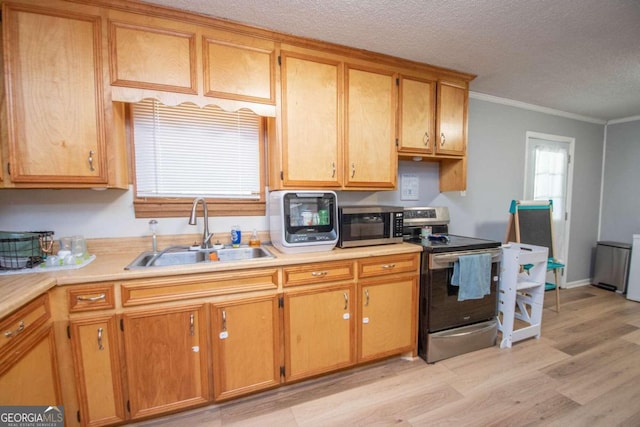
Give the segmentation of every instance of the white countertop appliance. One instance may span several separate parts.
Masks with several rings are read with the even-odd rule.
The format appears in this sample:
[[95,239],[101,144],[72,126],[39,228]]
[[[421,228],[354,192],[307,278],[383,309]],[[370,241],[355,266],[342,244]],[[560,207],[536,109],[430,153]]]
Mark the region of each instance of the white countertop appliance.
[[279,250],[286,253],[314,252],[332,250],[338,241],[338,230],[337,197],[335,192],[331,191],[295,190],[272,191],[269,196],[269,213],[270,233],[272,244]]

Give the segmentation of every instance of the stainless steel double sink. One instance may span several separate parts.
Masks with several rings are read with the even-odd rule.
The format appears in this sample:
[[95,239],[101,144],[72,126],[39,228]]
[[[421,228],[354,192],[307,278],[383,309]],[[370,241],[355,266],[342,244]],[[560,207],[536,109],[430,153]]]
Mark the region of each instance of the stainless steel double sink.
[[264,247],[241,247],[237,248],[229,247],[225,247],[221,249],[209,249],[191,250],[185,246],[171,246],[159,252],[147,251],[142,253],[131,262],[125,269],[128,270],[167,266],[172,266],[189,265],[207,262],[221,262],[244,261],[250,260],[276,258],[273,254]]

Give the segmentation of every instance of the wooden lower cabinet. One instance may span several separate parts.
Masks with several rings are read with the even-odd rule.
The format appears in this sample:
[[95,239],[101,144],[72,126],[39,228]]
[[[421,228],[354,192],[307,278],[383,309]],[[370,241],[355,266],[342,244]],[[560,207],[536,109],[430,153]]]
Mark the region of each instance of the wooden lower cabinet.
[[[162,282],[154,283],[153,292],[162,291],[163,301],[157,304],[143,293],[150,283],[97,283],[61,288],[37,298],[0,320],[0,405],[65,405],[67,424],[77,426],[117,425],[176,412],[215,401],[219,402],[383,358],[416,351],[419,254],[411,253],[324,262],[288,265],[281,269],[238,274],[230,291],[214,295],[200,293],[222,288],[191,288],[192,279],[185,280],[185,288],[175,285],[177,279],[171,276],[172,288]],[[207,283],[224,284],[230,275],[224,274]],[[134,307],[119,303],[117,295],[125,302],[139,305]],[[265,279],[271,288],[262,290]],[[239,281],[246,287],[238,291]],[[254,280],[262,287],[256,291]],[[60,388],[60,377],[66,387]],[[179,300],[190,297],[190,302]]]
[[77,394],[79,405],[79,420],[82,426],[96,426],[107,425],[121,422],[125,420],[125,412],[121,373],[122,367],[118,342],[118,328],[116,315],[104,315],[70,321],[70,335]]
[[208,347],[205,304],[199,304],[176,307],[165,307],[124,313],[122,316],[130,413],[133,419],[164,413],[205,403],[209,400],[208,363]]
[[363,362],[408,351],[413,351],[416,347],[416,329],[418,277],[414,275],[406,275],[399,277],[390,276],[385,278],[363,281],[358,284],[359,294],[361,299],[359,321],[360,321],[358,338],[359,346],[358,361]]
[[37,406],[44,405],[49,406],[62,404],[62,400],[53,326],[51,320],[49,299],[46,293],[21,307],[12,313],[0,320],[0,405],[32,405]]
[[214,400],[223,400],[256,391],[277,386],[280,382],[280,321],[278,305],[278,295],[246,298],[212,304],[212,328],[213,376]]
[[0,360],[0,404],[4,406],[32,405],[37,406],[56,406],[62,404],[57,363],[55,352],[55,340],[52,326],[50,324],[27,336],[23,336],[19,343],[8,350]]
[[297,380],[346,367],[355,363],[355,347],[354,284],[343,284],[315,287],[302,290],[288,290],[284,295],[285,360],[285,381]]

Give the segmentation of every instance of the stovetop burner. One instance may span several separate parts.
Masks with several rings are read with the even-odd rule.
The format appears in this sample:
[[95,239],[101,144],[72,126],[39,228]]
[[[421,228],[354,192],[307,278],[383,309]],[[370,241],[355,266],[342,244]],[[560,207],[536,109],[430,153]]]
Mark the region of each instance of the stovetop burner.
[[494,248],[502,246],[500,242],[478,238],[455,235],[450,234],[446,234],[448,241],[422,239],[414,237],[408,240],[408,242],[422,245],[425,251],[433,253],[461,251]]
[[[405,241],[422,245],[425,252],[433,253],[495,248],[501,246],[500,242],[472,237],[448,234],[449,214],[447,207],[416,207],[414,208],[405,208],[404,213],[404,223],[403,232]],[[446,236],[446,238],[438,239],[421,239],[425,227],[429,235],[436,236]]]

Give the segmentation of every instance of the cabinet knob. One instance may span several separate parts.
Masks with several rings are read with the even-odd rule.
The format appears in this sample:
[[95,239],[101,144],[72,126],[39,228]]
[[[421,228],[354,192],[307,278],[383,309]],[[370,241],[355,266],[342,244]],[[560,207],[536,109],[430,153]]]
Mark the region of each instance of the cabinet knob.
[[445,134],[442,132],[440,136],[441,136],[441,146],[444,146],[446,141]]
[[430,139],[428,131],[426,131],[423,137],[423,142],[425,146],[428,146],[429,144]]
[[348,293],[346,292],[343,293],[344,301],[344,310],[347,310],[348,308],[348,304],[349,300]]
[[351,166],[352,170],[351,178],[354,178],[355,176],[356,171],[355,166],[355,165],[353,162]]

